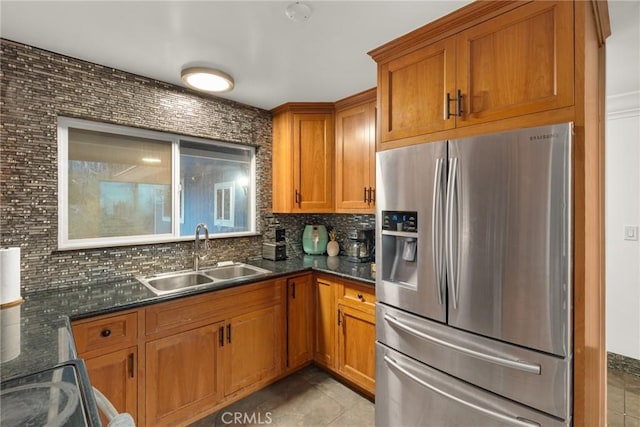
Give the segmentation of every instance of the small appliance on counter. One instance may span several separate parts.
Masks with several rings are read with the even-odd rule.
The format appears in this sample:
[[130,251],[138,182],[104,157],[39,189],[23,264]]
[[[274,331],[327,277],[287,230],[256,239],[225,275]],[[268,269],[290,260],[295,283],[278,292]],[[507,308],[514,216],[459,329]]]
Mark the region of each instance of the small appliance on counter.
[[357,227],[349,230],[345,251],[346,252],[348,261],[355,262],[368,262],[374,259],[375,234],[374,229],[370,228],[367,224],[361,224]]
[[313,255],[320,255],[325,253],[328,241],[328,234],[325,225],[306,225],[303,232],[302,241],[303,249],[306,254]]
[[267,242],[263,242],[262,255],[264,259],[275,261],[285,260],[287,258],[286,249],[285,230],[282,228],[274,228],[267,231],[265,238],[271,241]]
[[270,243],[264,242],[262,250],[262,257],[267,260],[276,261],[284,260],[287,258],[286,249],[286,244]]

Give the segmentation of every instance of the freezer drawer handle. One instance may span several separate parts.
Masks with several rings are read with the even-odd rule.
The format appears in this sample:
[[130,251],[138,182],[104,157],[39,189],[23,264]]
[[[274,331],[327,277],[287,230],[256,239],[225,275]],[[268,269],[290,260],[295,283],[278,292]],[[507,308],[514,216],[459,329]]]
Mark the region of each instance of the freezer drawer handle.
[[523,371],[529,373],[540,375],[541,371],[540,365],[522,361],[508,359],[480,352],[451,343],[432,336],[403,323],[396,318],[388,314],[384,314],[384,320],[400,329],[417,337],[451,349],[465,354],[472,357],[503,366]]
[[399,365],[396,361],[385,355],[384,360],[386,363],[401,373],[422,386],[444,397],[454,401],[469,408],[477,411],[489,416],[510,424],[522,427],[539,427],[541,424],[519,417],[514,417],[491,410],[467,401],[444,391],[424,381],[415,375]]

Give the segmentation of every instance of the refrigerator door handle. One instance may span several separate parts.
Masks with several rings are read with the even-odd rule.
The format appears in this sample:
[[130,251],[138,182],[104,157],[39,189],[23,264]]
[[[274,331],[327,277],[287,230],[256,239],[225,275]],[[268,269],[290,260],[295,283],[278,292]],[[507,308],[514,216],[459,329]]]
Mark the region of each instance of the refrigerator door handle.
[[517,360],[512,360],[504,357],[488,354],[464,347],[441,339],[428,334],[404,323],[389,314],[384,314],[384,320],[402,330],[412,335],[425,340],[442,346],[475,358],[491,363],[537,375],[541,375],[541,366],[533,363]]
[[[445,214],[445,241],[446,253],[447,275],[453,294],[452,302],[454,310],[457,309],[458,301],[458,276],[459,268],[457,264],[458,243],[454,249],[454,223],[453,219],[454,201],[454,194],[457,190],[459,199],[459,191],[456,189],[458,158],[449,158],[449,170],[447,182],[446,207]],[[459,214],[457,214],[458,218],[455,225],[459,228]],[[459,207],[459,200],[458,200],[458,209]]]
[[519,417],[515,417],[489,409],[463,399],[438,388],[433,385],[426,382],[403,367],[390,357],[385,354],[384,360],[387,364],[418,384],[446,398],[454,401],[469,408],[509,424],[521,427],[540,427],[540,424],[530,420]]
[[442,219],[441,215],[442,195],[442,175],[444,159],[438,158],[436,161],[434,179],[432,207],[432,254],[434,269],[438,302],[441,306],[443,304],[442,255]]

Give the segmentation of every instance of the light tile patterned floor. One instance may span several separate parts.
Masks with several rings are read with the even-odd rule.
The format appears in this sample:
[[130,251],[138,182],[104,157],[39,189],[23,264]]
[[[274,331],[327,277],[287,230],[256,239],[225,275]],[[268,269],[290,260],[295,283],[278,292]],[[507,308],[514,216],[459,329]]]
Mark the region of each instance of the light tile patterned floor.
[[640,376],[635,375],[612,369],[608,369],[608,427],[640,427]]
[[321,427],[374,427],[374,403],[345,386],[317,367],[310,366],[211,415],[191,425],[191,427],[250,426],[270,426],[283,427],[298,426]]
[[[252,426],[264,426],[285,427],[298,426],[321,427],[374,427],[374,404],[370,401],[342,384],[317,367],[310,366],[207,417],[191,425],[191,427]],[[640,427],[640,377],[620,371],[608,369],[608,427]]]

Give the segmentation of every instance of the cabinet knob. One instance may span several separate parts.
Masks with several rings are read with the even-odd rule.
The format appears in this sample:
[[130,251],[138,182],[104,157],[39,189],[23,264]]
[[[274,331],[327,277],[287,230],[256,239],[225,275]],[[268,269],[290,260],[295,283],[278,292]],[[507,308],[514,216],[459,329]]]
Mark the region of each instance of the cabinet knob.
[[111,330],[109,329],[105,329],[101,331],[101,336],[107,338],[105,337],[109,337],[111,334]]
[[363,299],[363,295],[360,293],[358,293],[357,296],[357,298],[361,300]]

